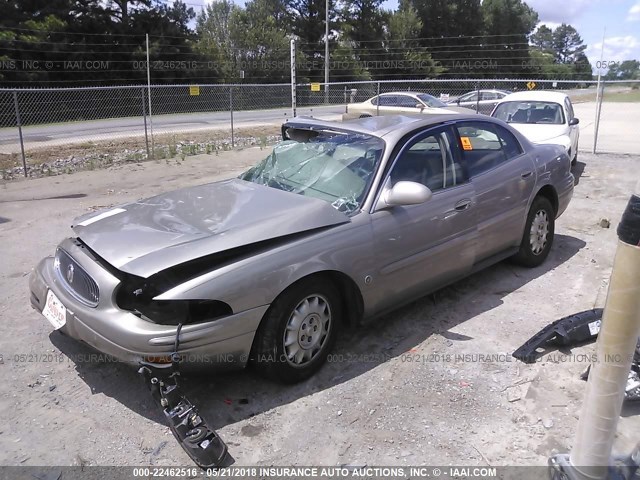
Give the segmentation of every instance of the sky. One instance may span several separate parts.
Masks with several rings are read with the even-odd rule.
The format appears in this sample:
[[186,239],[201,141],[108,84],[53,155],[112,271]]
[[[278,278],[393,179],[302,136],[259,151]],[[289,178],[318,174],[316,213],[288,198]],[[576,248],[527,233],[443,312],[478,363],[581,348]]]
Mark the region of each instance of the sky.
[[[545,24],[552,28],[562,23],[568,23],[575,27],[588,47],[586,53],[596,73],[600,64],[601,54],[604,63],[619,62],[626,60],[640,60],[640,0],[565,0],[561,2],[557,0],[526,0],[528,4],[538,12],[541,24]],[[216,0],[186,0],[195,10],[199,11],[196,5]],[[398,0],[386,0],[383,5],[386,9],[396,9]],[[244,4],[244,0],[234,0],[239,4]],[[604,50],[602,49],[604,32]]]

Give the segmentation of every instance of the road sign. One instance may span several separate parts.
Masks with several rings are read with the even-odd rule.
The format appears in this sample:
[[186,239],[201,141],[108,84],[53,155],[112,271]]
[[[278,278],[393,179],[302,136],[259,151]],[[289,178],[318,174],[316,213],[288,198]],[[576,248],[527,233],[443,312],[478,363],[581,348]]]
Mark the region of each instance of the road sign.
[[531,90],[535,89],[536,85],[536,83],[532,81],[530,81],[526,84],[528,89]]

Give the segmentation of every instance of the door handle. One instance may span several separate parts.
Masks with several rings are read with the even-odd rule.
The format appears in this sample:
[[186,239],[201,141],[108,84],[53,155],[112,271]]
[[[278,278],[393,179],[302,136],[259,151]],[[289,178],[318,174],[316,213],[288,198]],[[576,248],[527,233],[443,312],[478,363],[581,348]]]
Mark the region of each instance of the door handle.
[[527,171],[529,172],[522,173],[521,176],[523,179],[528,177],[532,175],[532,171]]
[[467,199],[463,199],[456,203],[454,209],[457,211],[461,211],[465,210],[470,207],[471,203],[471,200]]

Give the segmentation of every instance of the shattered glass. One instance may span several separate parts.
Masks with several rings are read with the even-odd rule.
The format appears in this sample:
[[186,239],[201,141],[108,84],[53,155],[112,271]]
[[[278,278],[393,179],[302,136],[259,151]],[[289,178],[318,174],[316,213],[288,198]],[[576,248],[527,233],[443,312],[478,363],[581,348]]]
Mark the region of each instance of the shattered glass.
[[349,214],[358,210],[372,180],[383,151],[384,144],[381,139],[363,134],[332,132],[321,132],[291,128],[287,135],[298,140],[285,140],[276,145],[269,156],[239,177],[244,180],[294,193],[324,200],[343,213]]

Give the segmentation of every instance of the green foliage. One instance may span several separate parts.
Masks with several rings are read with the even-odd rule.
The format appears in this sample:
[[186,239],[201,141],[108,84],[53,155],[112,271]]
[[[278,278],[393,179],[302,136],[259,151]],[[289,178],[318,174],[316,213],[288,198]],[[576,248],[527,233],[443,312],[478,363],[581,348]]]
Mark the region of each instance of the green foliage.
[[[251,83],[282,83],[290,80],[290,38],[295,38],[298,82],[323,81],[325,61],[324,45],[327,20],[329,25],[330,63],[330,81],[447,77],[522,77],[541,76],[561,78],[591,79],[591,70],[582,38],[572,25],[563,24],[554,29],[543,25],[534,32],[539,15],[522,0],[399,0],[396,11],[385,11],[382,0],[249,0],[243,5],[235,0],[209,1],[197,17],[189,1],[133,0],[0,0],[3,19],[0,28],[0,62],[10,67],[0,70],[0,82],[5,86],[60,86],[146,83],[146,32],[150,39],[151,81],[156,84]],[[610,69],[607,78],[638,78],[637,64],[625,62]],[[85,67],[87,62],[98,62],[99,69]],[[324,8],[329,5],[328,20]]]
[[606,79],[617,80],[625,80],[640,79],[640,61],[636,60],[627,60],[620,63],[615,63],[611,64],[605,77]]
[[584,53],[586,46],[577,31],[570,25],[564,23],[553,30],[542,24],[530,38],[534,48],[530,50],[532,71],[548,78],[586,80],[592,80],[592,68],[588,59]]
[[494,74],[506,77],[525,77],[530,75],[522,65],[527,65],[529,58],[528,36],[534,29],[538,21],[538,14],[521,0],[484,0],[481,8],[485,34],[490,36],[487,40],[487,49],[488,57],[496,63],[493,69]]

